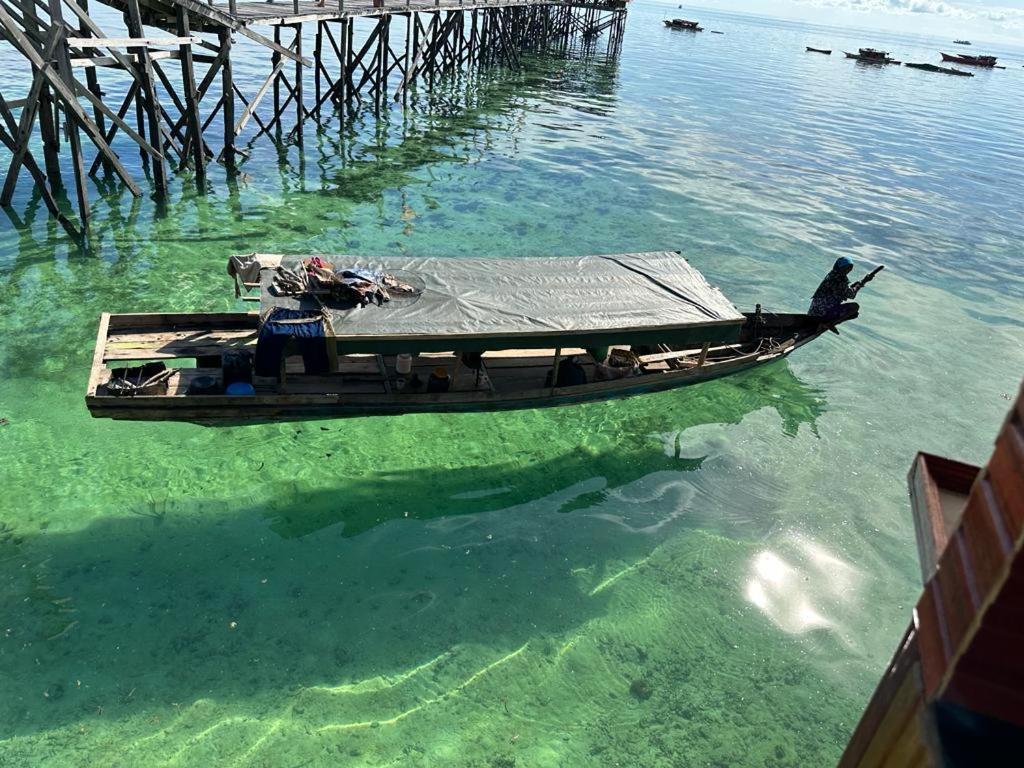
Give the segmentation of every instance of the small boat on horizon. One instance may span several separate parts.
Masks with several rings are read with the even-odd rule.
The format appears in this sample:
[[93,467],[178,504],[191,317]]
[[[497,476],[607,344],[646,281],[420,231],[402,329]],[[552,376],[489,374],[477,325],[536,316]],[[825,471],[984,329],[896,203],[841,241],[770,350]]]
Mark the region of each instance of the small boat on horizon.
[[899,65],[901,62],[890,57],[888,52],[883,51],[871,48],[860,48],[858,53],[844,52],[845,56],[850,59],[854,59],[864,63],[877,64],[890,64]]
[[968,46],[972,45],[971,41],[967,40],[954,40],[953,43],[956,44]]
[[929,63],[917,63],[907,62],[904,66],[925,71],[942,73],[961,76],[974,77],[973,73],[948,67],[943,67]]
[[1002,68],[997,66],[997,57],[985,55],[974,56],[963,54],[949,54],[944,52],[940,52],[943,61],[986,68]]
[[831,55],[832,51],[831,49],[821,49],[813,47],[806,46],[806,52],[814,52],[823,54],[827,55]]
[[670,28],[696,32],[703,31],[703,27],[699,26],[699,22],[695,21],[678,18],[672,19],[664,19],[663,21],[666,26]]
[[416,413],[483,412],[569,405],[670,390],[726,376],[776,361],[858,315],[857,305],[846,305],[834,320],[798,313],[740,312],[677,251],[563,258],[463,259],[389,257],[371,260],[347,256],[286,257],[251,253],[230,273],[248,289],[259,286],[260,312],[102,314],[85,401],[94,418],[227,424]]

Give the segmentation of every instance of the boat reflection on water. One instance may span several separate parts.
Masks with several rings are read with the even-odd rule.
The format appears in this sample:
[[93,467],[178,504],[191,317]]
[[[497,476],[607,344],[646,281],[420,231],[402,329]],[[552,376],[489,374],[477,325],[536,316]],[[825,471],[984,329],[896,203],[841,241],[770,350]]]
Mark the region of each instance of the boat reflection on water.
[[[575,490],[560,500],[559,511],[568,512],[596,504],[612,490],[659,471],[691,472],[700,469],[707,457],[680,448],[685,431],[702,425],[739,423],[748,415],[769,407],[780,416],[779,428],[786,437],[795,437],[803,424],[815,432],[817,419],[827,409],[823,394],[795,376],[786,360],[752,371],[685,390],[615,402],[520,413],[449,416],[449,430],[455,441],[449,452],[462,453],[446,467],[433,460],[429,466],[417,466],[417,456],[409,455],[410,467],[351,476],[335,488],[306,490],[295,484],[275,487],[270,497],[284,500],[280,504],[263,510],[275,532],[285,538],[301,537],[332,525],[341,525],[343,536],[356,536],[388,521],[408,518],[420,520],[493,511],[534,501],[568,489]],[[458,444],[458,419],[489,419],[495,440],[514,431],[516,444],[534,446],[500,464],[466,465],[464,453],[473,447]],[[404,432],[403,445],[438,441],[436,420],[413,418],[379,421]],[[666,446],[665,435],[675,435],[674,446]],[[595,477],[605,479],[598,489],[591,482]],[[423,435],[408,434],[409,430],[423,430]],[[385,426],[380,444],[387,444]],[[523,428],[531,432],[527,440]]]

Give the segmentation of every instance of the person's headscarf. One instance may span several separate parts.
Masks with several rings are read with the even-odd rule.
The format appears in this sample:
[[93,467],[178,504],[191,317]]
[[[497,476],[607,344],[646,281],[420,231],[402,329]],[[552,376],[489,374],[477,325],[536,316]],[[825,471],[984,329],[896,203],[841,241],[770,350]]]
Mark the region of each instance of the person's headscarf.
[[832,269],[835,272],[847,272],[853,267],[853,263],[850,258],[843,256],[836,260]]

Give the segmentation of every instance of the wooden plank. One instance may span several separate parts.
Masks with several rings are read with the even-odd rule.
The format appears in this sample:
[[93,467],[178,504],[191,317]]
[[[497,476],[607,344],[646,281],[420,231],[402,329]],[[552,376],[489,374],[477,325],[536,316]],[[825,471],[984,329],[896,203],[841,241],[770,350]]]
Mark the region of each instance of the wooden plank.
[[[113,56],[92,56],[90,57],[76,57],[71,59],[71,67],[84,69],[95,68],[109,68],[123,70],[124,67],[119,59]],[[152,61],[175,60],[180,60],[180,51],[150,51],[150,57]],[[198,54],[192,53],[193,62],[199,62],[210,64],[215,61],[216,57],[204,54]]]
[[105,312],[101,314],[97,333],[96,342],[87,390],[87,396],[94,396],[98,385],[100,381],[101,372],[105,369],[104,363],[104,359],[107,336],[111,314]]
[[135,38],[70,37],[66,39],[70,46],[81,49],[97,48],[101,47],[108,48],[123,48],[145,46],[177,46],[185,44],[199,43],[203,42],[202,37],[185,35],[176,37],[158,38],[143,37]]

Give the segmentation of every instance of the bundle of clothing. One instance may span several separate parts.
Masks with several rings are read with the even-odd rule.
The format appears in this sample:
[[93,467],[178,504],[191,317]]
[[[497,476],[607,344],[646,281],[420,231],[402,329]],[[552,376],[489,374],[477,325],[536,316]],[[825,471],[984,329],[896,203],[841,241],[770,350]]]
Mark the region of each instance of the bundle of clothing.
[[372,303],[380,306],[391,300],[392,293],[412,294],[416,291],[413,287],[400,281],[394,276],[383,272],[353,268],[337,270],[329,263],[318,257],[312,257],[303,261],[296,270],[277,266],[270,290],[276,296],[312,294],[320,296],[327,296],[336,301],[364,307]]

